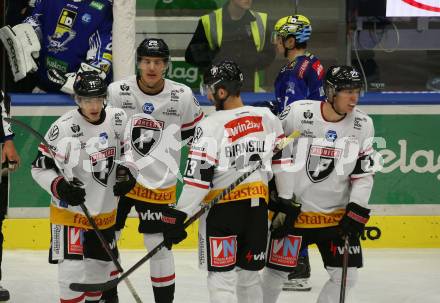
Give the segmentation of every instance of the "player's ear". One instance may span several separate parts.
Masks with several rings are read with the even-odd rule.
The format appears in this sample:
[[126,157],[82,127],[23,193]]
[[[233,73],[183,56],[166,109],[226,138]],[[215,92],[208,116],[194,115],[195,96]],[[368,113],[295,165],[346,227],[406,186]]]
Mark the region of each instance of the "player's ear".
[[284,44],[285,48],[289,49],[289,50],[294,48],[295,46],[295,38],[293,36],[289,36],[286,40],[285,38]]

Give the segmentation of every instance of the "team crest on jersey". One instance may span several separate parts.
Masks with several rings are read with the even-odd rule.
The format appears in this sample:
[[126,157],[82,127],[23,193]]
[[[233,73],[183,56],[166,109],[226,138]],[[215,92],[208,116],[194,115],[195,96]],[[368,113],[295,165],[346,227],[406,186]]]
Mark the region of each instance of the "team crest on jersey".
[[330,147],[325,147],[321,146],[311,145],[309,151],[306,166],[307,174],[310,180],[315,183],[323,181],[328,178],[331,172],[334,170],[336,161],[339,160],[342,154],[342,149]]
[[112,171],[114,166],[114,162],[116,154],[116,147],[111,147],[106,149],[105,149],[90,155],[90,159],[92,167],[92,174],[94,179],[103,186],[107,186],[108,178]]
[[145,156],[149,154],[159,143],[161,139],[164,127],[164,122],[162,121],[143,117],[141,118],[134,118],[132,124],[132,146],[140,155]]

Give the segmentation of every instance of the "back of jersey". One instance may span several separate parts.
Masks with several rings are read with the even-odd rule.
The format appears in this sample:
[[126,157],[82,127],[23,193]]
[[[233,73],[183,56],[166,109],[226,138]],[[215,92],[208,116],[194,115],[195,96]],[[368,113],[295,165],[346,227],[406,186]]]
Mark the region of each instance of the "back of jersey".
[[233,201],[254,198],[267,198],[268,193],[267,184],[272,174],[271,163],[274,147],[280,139],[284,137],[280,121],[267,109],[246,106],[230,110],[218,111],[199,123],[196,129],[193,144],[190,151],[185,178],[187,184],[211,190],[205,198],[206,202],[229,185],[244,173],[254,168],[259,161],[263,161],[264,167],[251,175],[229,194],[224,200]]

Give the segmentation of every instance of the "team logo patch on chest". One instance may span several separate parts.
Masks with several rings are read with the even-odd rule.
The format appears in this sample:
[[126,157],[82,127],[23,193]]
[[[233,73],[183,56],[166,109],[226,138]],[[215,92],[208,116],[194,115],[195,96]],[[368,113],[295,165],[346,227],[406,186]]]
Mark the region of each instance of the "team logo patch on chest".
[[164,127],[164,123],[163,121],[145,118],[135,118],[132,123],[132,146],[140,155],[145,156],[149,154],[159,143],[162,137]]
[[104,186],[107,186],[108,178],[112,171],[114,166],[114,161],[116,153],[116,147],[111,147],[104,150],[94,153],[90,155],[90,159],[92,166],[92,170],[93,178],[99,183]]
[[306,166],[307,174],[310,180],[315,183],[320,182],[326,179],[330,174],[334,170],[336,161],[339,160],[342,154],[342,149],[331,147],[326,147],[311,145],[309,149],[307,161]]

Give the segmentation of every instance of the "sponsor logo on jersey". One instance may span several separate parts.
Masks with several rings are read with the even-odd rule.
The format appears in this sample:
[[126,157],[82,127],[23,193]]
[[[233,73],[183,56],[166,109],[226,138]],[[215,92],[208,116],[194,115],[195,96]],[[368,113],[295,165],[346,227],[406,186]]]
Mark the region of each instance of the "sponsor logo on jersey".
[[130,87],[125,83],[124,83],[120,85],[120,89],[123,91],[129,91]]
[[67,250],[68,254],[75,254],[82,255],[83,251],[83,247],[82,243],[83,243],[82,237],[83,239],[83,234],[81,229],[76,227],[68,227],[67,230],[68,241],[67,246]]
[[178,110],[172,107],[168,108],[167,107],[166,111],[162,112],[164,115],[171,116],[175,116],[179,117],[180,115],[181,114],[177,111]]
[[320,182],[326,179],[335,168],[335,162],[341,157],[342,153],[342,149],[330,147],[326,147],[311,145],[309,149],[308,156],[306,164],[307,174],[312,182]]
[[330,142],[332,142],[336,141],[337,137],[338,137],[336,131],[332,130],[328,130],[325,135],[326,140]]
[[360,122],[367,122],[367,119],[364,117],[365,118],[355,117],[354,122],[354,129],[361,130],[362,128],[362,123]]
[[309,60],[305,60],[301,65],[299,68],[298,73],[298,77],[299,79],[303,79],[304,77],[304,75],[310,62]]
[[[344,253],[344,246],[338,246],[333,243],[333,241],[331,241],[330,244],[330,250],[333,256],[336,257],[336,255],[343,255]],[[357,246],[349,246],[349,255],[356,255],[361,254],[361,248],[358,244]]]
[[314,62],[316,63],[313,63],[312,67],[316,72],[318,76],[318,80],[321,80],[323,78],[324,74],[324,69],[322,65],[318,59],[317,61]]
[[132,145],[135,150],[140,154],[144,156],[150,153],[159,143],[162,137],[164,127],[164,123],[163,121],[146,118],[134,118],[132,124]]
[[115,118],[114,121],[115,125],[120,126],[122,125],[122,121],[121,116],[123,116],[123,113],[119,112],[116,112],[114,118]]
[[[114,161],[116,154],[116,147],[110,147],[101,151],[94,153],[90,155],[90,159],[92,167],[92,174],[94,179],[103,186],[107,186],[108,178],[112,171],[114,166]],[[104,134],[106,135],[106,133],[102,133],[100,136]]]
[[145,103],[142,108],[143,112],[147,114],[152,114],[155,109],[153,104],[151,103]]
[[55,69],[61,72],[66,73],[67,73],[68,69],[68,63],[64,61],[48,56],[46,58],[46,65],[47,69]]
[[105,6],[106,5],[102,3],[97,1],[92,1],[89,6],[93,8],[98,10],[102,10]]
[[101,133],[99,135],[99,140],[100,144],[104,144],[103,145],[107,143],[109,135],[108,137],[108,134],[105,132]]
[[78,133],[80,130],[80,126],[76,124],[72,124],[71,129],[74,133]]
[[308,130],[310,129],[306,129],[301,132],[301,137],[307,137],[314,138],[316,137],[313,132],[314,131]]
[[59,134],[59,129],[57,125],[54,125],[50,130],[48,136],[49,140],[53,141],[54,140],[58,138]]
[[308,110],[303,113],[303,117],[306,119],[302,119],[301,122],[303,124],[308,124],[313,125],[314,123],[314,121],[310,119],[314,118],[313,117],[313,113],[309,110]]
[[236,240],[236,236],[229,236],[227,237],[209,237],[210,251],[210,265],[213,267],[226,267],[235,265],[236,261],[237,244]]
[[146,221],[161,221],[163,216],[162,212],[154,212],[148,209],[146,212],[139,212],[139,214],[141,218],[141,220]]
[[[128,108],[131,109],[135,109],[135,107],[132,101],[128,100],[124,100],[122,103],[122,109]],[[124,94],[123,92],[120,94]],[[129,94],[131,93],[127,93],[125,94]]]
[[281,120],[285,119],[288,115],[290,111],[291,107],[292,106],[287,106],[278,116],[279,119]]
[[302,237],[300,236],[289,235],[282,239],[271,239],[270,246],[269,254],[269,258],[268,262],[277,265],[285,267],[297,267],[298,256],[301,246]]
[[60,27],[66,29],[70,29],[72,28],[77,15],[77,13],[73,11],[63,8],[57,23],[57,27]]
[[265,252],[256,253],[254,254],[249,250],[247,254],[246,255],[246,259],[248,263],[250,263],[256,261],[264,261],[266,257],[266,256]]
[[201,127],[196,127],[193,138],[193,142],[192,142],[193,144],[198,142],[202,136],[203,135],[203,131]]
[[91,22],[92,18],[92,16],[90,14],[86,13],[82,15],[81,19],[82,23],[86,24]]
[[224,126],[228,136],[229,142],[233,142],[240,138],[253,133],[265,131],[264,130],[261,116],[244,116],[246,117],[241,117],[228,122]]

